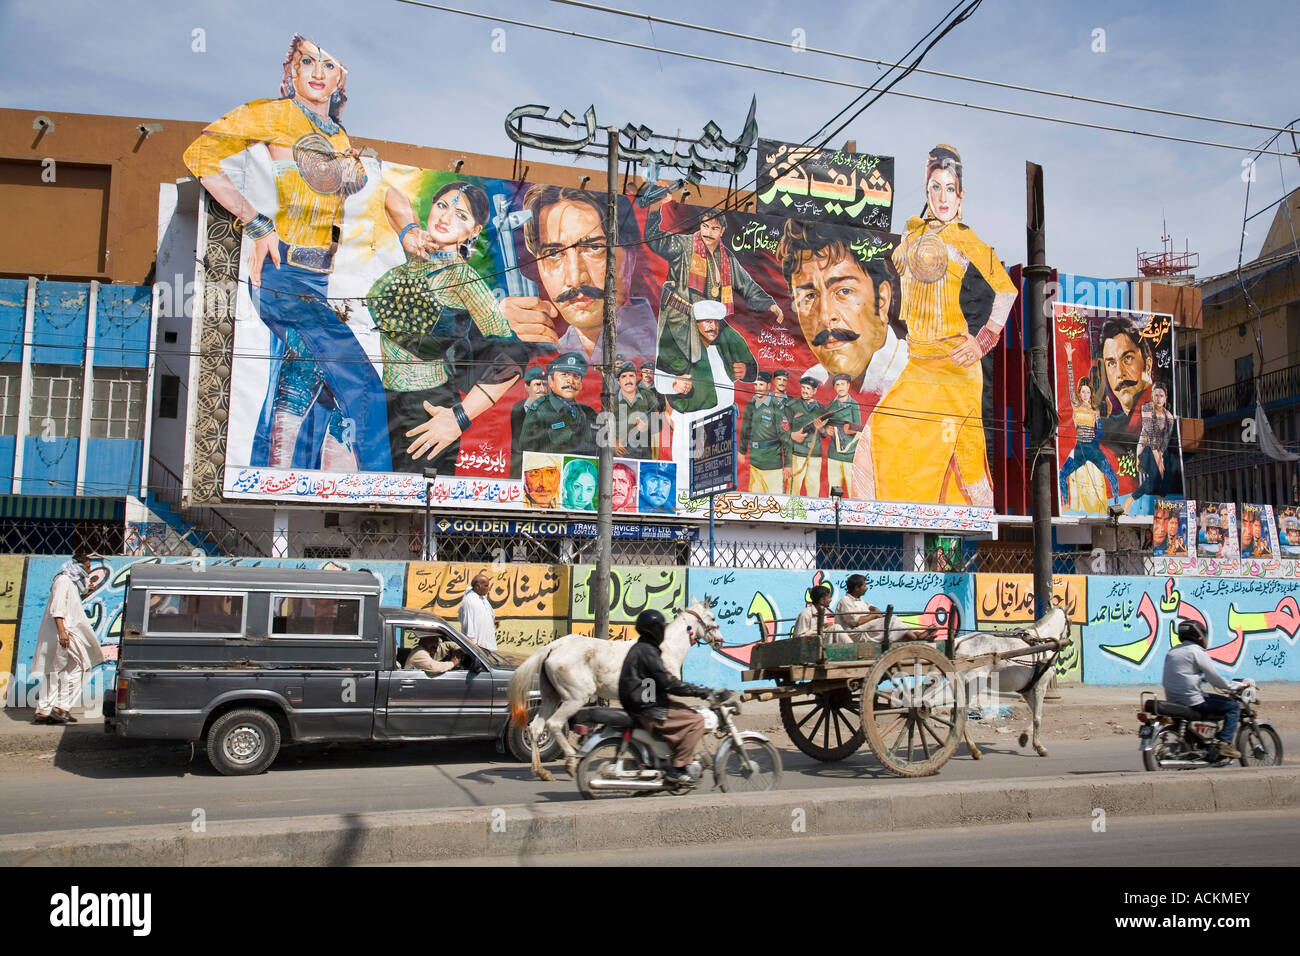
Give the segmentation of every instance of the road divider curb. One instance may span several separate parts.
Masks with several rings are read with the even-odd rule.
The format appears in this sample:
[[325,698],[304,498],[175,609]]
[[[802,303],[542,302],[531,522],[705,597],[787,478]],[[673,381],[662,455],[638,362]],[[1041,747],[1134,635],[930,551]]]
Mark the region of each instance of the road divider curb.
[[1248,811],[1300,808],[1300,768],[1234,769],[1187,774],[1115,773],[944,784],[929,781],[847,790],[841,788],[622,800],[314,816],[227,822],[207,819],[205,832],[193,832],[190,823],[0,835],[0,866],[170,866],[245,865],[318,866],[452,861],[495,857],[514,858],[589,851],[849,835],[869,832],[1077,818],[1081,827],[1093,827],[1101,815],[1125,817],[1181,812]]

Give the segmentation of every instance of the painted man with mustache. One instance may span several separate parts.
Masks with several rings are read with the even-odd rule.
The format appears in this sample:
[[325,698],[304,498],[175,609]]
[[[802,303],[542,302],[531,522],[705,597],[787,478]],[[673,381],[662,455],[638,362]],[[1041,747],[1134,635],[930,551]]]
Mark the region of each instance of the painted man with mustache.
[[[1118,494],[1131,496],[1138,486],[1138,480],[1118,467],[1122,455],[1137,456],[1139,439],[1142,431],[1142,406],[1152,402],[1153,355],[1150,342],[1142,336],[1131,319],[1118,317],[1106,321],[1101,330],[1101,362],[1107,386],[1099,421],[1102,443],[1120,473]],[[1135,507],[1131,497],[1126,503],[1126,512]]]
[[[546,325],[562,317],[569,327],[558,339],[558,352],[581,352],[589,361],[601,359],[606,253],[604,197],[568,187],[535,184],[525,194],[521,208],[530,215],[523,227],[525,244],[549,300],[530,297],[508,297],[501,305],[512,326]],[[650,301],[629,294],[641,236],[630,202],[619,196],[618,246],[616,250],[618,303],[616,313],[616,353],[624,359],[647,358],[655,354],[656,318]]]
[[[874,472],[870,455],[870,416],[878,402],[899,377],[908,360],[907,345],[890,327],[889,316],[895,293],[895,281],[886,268],[888,245],[868,240],[853,240],[849,233],[823,225],[788,220],[776,255],[790,288],[792,305],[809,348],[820,364],[804,374],[816,383],[843,376],[848,386],[837,387],[837,399],[856,392],[851,413],[841,400],[839,429],[830,442],[831,484],[853,489],[851,497],[874,498]],[[843,425],[855,430],[846,434]],[[812,483],[820,484],[820,474]]]
[[776,254],[790,288],[792,304],[808,346],[821,365],[806,372],[822,382],[834,375],[848,374],[852,391],[864,393],[864,403],[872,406],[897,378],[907,360],[907,346],[888,323],[896,289],[895,281],[886,268],[887,251],[882,245],[853,243],[846,234],[825,225],[788,220]]

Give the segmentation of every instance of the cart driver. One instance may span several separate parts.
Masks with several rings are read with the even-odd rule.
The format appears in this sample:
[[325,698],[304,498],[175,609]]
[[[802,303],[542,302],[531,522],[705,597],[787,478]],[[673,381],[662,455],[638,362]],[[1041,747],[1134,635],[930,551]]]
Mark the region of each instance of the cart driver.
[[687,683],[672,676],[664,667],[660,652],[665,630],[665,617],[659,610],[649,609],[640,613],[634,624],[640,639],[633,645],[624,661],[619,680],[619,698],[623,709],[634,718],[639,726],[666,741],[674,747],[673,764],[667,774],[668,781],[682,787],[694,787],[696,782],[685,769],[694,759],[697,748],[705,732],[704,718],[687,705],[669,699],[669,695],[705,698],[712,700],[725,698],[729,692]]

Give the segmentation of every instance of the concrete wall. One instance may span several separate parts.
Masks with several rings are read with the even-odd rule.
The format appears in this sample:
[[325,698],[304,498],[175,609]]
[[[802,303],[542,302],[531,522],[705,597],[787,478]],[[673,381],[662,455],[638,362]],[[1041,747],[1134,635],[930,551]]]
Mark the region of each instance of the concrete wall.
[[[1055,661],[1059,682],[1159,685],[1165,656],[1180,620],[1202,621],[1210,628],[1210,654],[1225,677],[1300,681],[1300,659],[1295,642],[1300,631],[1300,580],[1062,575],[1055,578],[1053,601],[1068,612],[1074,644]],[[757,643],[786,637],[811,585],[829,584],[837,601],[850,571],[779,571],[712,568],[626,567],[615,569],[610,601],[614,636],[630,639],[636,614],[648,607],[671,611],[708,594],[725,640],[721,652],[699,645],[688,656],[684,676],[688,681],[737,688]],[[454,622],[461,599],[476,573],[487,573],[492,582],[489,596],[497,608],[502,651],[528,653],[567,633],[591,631],[590,568],[555,565],[501,565],[431,562],[222,559],[238,565],[370,570],[383,582],[383,602],[431,610]],[[1029,621],[1034,603],[1031,575],[868,572],[868,599],[879,606],[891,605],[902,626],[954,625],[958,631],[1010,629]],[[52,580],[66,558],[0,556],[0,695],[8,706],[27,706],[33,686],[27,673]],[[158,559],[112,558],[96,563],[84,606],[109,661],[116,660],[127,573],[133,565]],[[112,663],[96,672],[92,693],[113,686]]]

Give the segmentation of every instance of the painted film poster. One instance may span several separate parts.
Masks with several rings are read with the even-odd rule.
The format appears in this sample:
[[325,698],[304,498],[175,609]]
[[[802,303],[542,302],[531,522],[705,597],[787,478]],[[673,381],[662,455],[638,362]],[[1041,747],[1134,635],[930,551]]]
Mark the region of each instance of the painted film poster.
[[1241,505],[1240,528],[1240,555],[1242,559],[1276,559],[1281,557],[1277,543],[1277,533],[1273,505],[1246,503]]
[[889,232],[892,227],[894,158],[840,150],[821,149],[761,139],[758,143],[756,192],[759,214],[841,224]]
[[1180,438],[1172,388],[1173,329],[1171,316],[1059,303],[1054,303],[1056,390],[1059,417],[1058,440],[1058,485],[1061,514],[1106,516],[1112,504],[1130,515],[1152,515],[1156,499],[1177,500],[1184,497]]
[[1182,500],[1157,499],[1153,509],[1152,540],[1152,548],[1154,557],[1189,558],[1195,556],[1195,540],[1188,537],[1188,528],[1196,528],[1195,518],[1189,522],[1189,502]]
[[1281,507],[1276,516],[1276,527],[1280,558],[1290,560],[1300,559],[1300,508],[1288,505]]
[[1189,503],[1189,516],[1195,523],[1195,551],[1193,556],[1202,559],[1214,559],[1219,562],[1236,562],[1241,556],[1237,527],[1235,503],[1194,501]]
[[[844,488],[847,515],[880,501],[991,507],[993,500],[980,409],[983,356],[999,341],[1015,291],[992,250],[960,221],[961,159],[947,147],[929,157],[930,212],[900,237],[864,229],[702,209],[664,199],[645,206],[625,196],[618,201],[616,406],[598,422],[606,245],[603,194],[413,168],[356,153],[339,121],[338,62],[306,41],[294,40],[285,67],[281,98],[248,102],[209,126],[184,155],[213,198],[243,224],[224,490],[228,497],[421,504],[429,469],[435,506],[593,511],[597,446],[609,440],[616,450],[615,509],[640,514],[674,514],[688,498],[691,424],[730,406],[739,412],[739,493],[756,493],[782,513],[793,495],[826,501],[831,486]],[[790,511],[830,516],[819,501]]]

